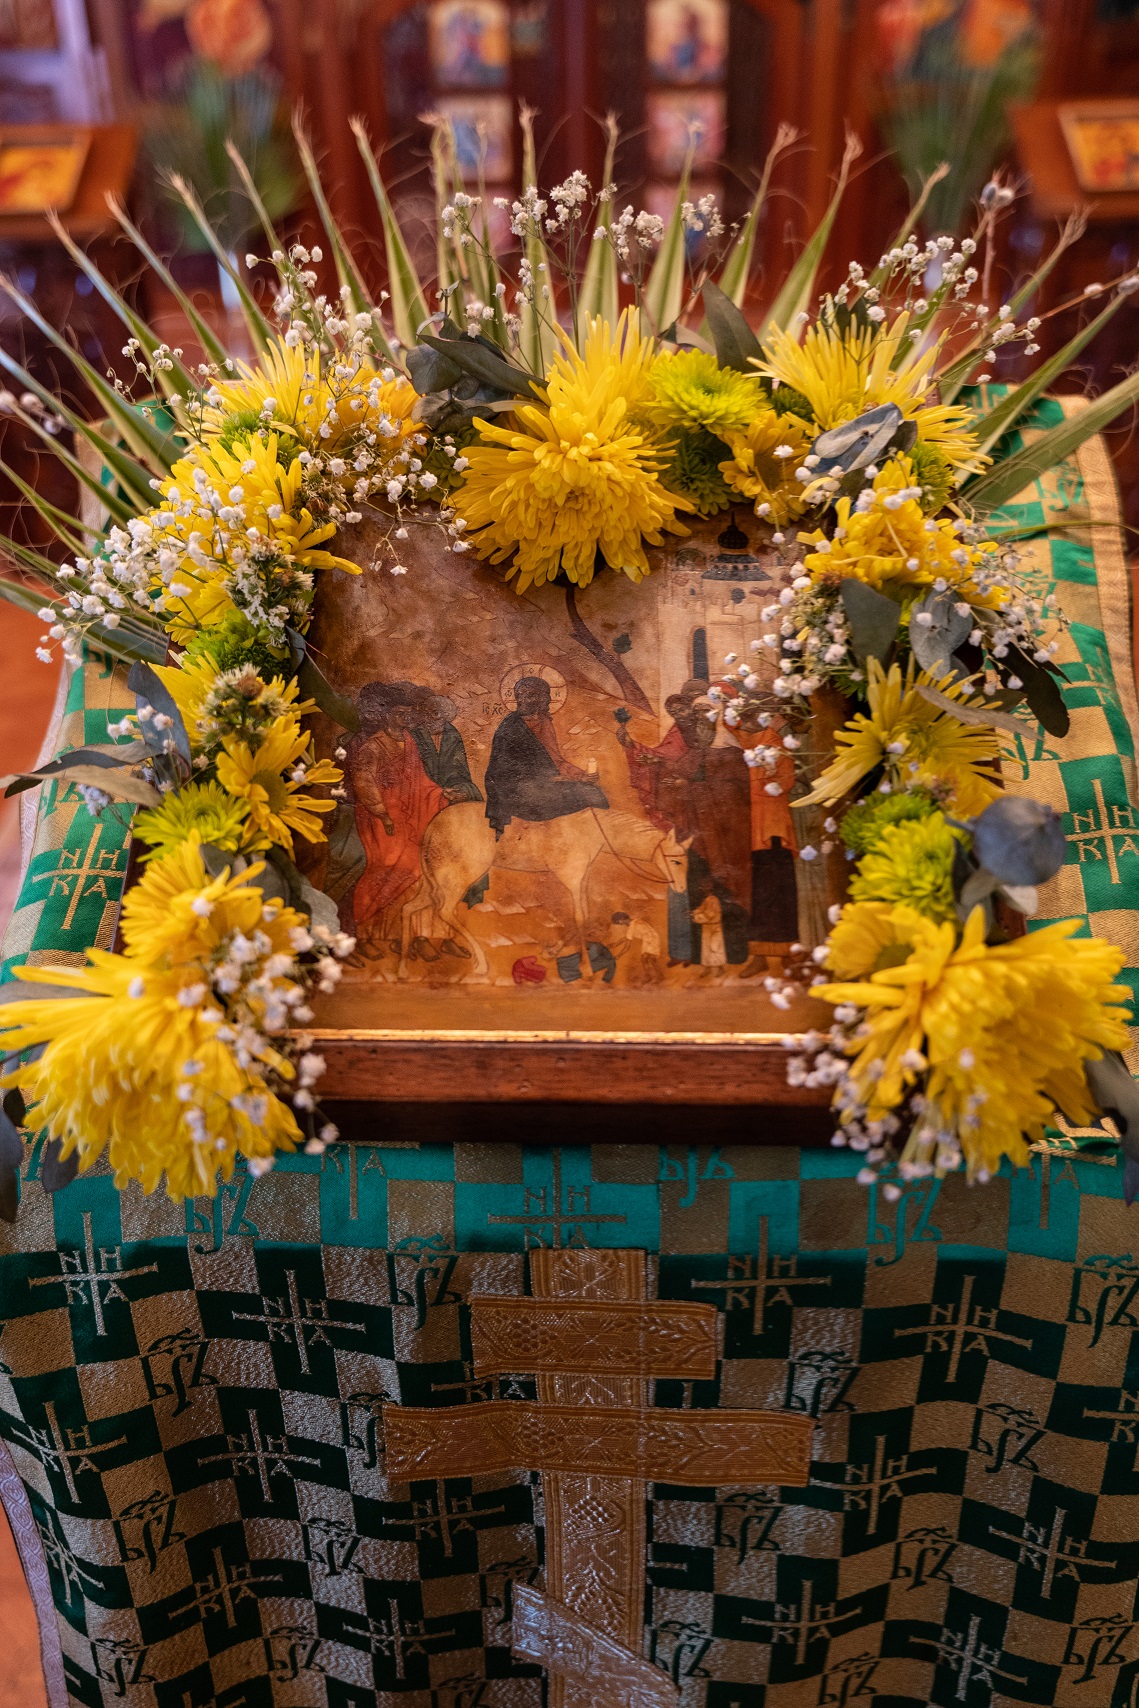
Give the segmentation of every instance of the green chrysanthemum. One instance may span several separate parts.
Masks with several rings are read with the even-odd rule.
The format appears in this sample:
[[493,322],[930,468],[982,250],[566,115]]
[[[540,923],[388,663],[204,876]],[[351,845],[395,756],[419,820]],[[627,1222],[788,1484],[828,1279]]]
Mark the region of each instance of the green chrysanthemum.
[[936,512],[946,504],[954,488],[954,472],[948,460],[935,446],[918,439],[910,448],[909,455],[916,481],[923,489],[922,508],[930,512]]
[[161,806],[146,810],[137,815],[133,827],[138,838],[148,844],[150,852],[144,858],[162,857],[172,852],[185,843],[192,832],[197,831],[203,844],[209,844],[228,852],[236,852],[242,846],[249,807],[246,801],[232,796],[215,782],[192,784],[166,797]]
[[645,411],[656,426],[668,429],[680,429],[692,432],[702,428],[719,435],[742,431],[760,407],[762,399],[757,379],[730,369],[721,368],[713,355],[698,350],[688,350],[661,356],[653,365],[650,376],[651,400]]
[[906,905],[937,923],[954,918],[956,909],[952,878],[956,835],[940,812],[922,819],[890,825],[884,829],[875,847],[863,857],[851,881],[850,894],[854,901],[872,901]]
[[805,395],[793,387],[784,383],[777,386],[766,385],[765,390],[765,400],[770,408],[778,415],[792,414],[809,424],[815,419],[812,407]]
[[877,845],[886,829],[895,824],[925,819],[938,810],[936,801],[925,792],[916,790],[903,793],[872,794],[852,807],[843,817],[840,829],[842,841],[857,856],[865,855]]
[[282,671],[283,655],[261,643],[257,630],[244,614],[235,610],[226,614],[219,624],[193,635],[186,646],[185,657],[191,662],[201,657],[211,658],[220,673],[249,665],[267,678]]
[[671,463],[661,474],[662,483],[669,489],[690,499],[702,515],[711,516],[727,508],[736,498],[724,479],[719,465],[730,457],[730,448],[720,439],[706,430],[682,433],[677,441]]

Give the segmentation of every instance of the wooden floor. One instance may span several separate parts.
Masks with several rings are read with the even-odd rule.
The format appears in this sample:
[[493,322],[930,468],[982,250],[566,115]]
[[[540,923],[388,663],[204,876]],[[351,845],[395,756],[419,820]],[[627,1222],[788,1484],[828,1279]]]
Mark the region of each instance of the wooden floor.
[[0,1513],[0,1663],[0,1708],[47,1708],[40,1658],[38,1635],[31,1604],[13,1539],[6,1521]]
[[[36,618],[7,604],[0,604],[0,775],[33,765],[51,715],[58,672],[34,658],[43,625]],[[46,1708],[37,1630],[19,1559],[7,1522],[0,1513],[0,1708]],[[16,893],[20,864],[18,800],[0,802],[0,929],[6,924]]]

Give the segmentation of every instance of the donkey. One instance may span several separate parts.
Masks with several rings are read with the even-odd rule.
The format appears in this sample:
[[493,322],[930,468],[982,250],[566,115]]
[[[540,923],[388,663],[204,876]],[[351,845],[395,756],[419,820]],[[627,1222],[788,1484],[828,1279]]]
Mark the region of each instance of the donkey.
[[686,893],[689,840],[681,841],[673,828],[665,833],[652,824],[624,812],[591,808],[544,822],[512,821],[497,841],[480,802],[466,802],[447,807],[427,825],[421,847],[421,882],[402,910],[401,955],[398,976],[407,979],[412,917],[428,900],[438,916],[470,950],[475,978],[485,978],[490,968],[482,946],[459,917],[457,909],[472,885],[492,869],[553,873],[569,893],[576,931],[580,940],[583,968],[588,966],[586,935],[587,889],[591,868],[601,855],[608,852],[635,877],[659,883],[677,893]]

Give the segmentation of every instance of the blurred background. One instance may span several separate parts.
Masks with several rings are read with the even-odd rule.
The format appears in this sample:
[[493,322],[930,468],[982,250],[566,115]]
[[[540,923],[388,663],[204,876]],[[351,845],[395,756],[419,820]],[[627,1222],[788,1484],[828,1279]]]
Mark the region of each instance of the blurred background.
[[[240,144],[270,215],[291,238],[316,232],[289,125],[301,109],[336,213],[378,286],[384,277],[376,206],[349,123],[364,118],[404,229],[422,245],[421,270],[430,276],[434,237],[429,115],[450,120],[462,164],[492,198],[519,190],[518,103],[533,107],[543,186],[579,167],[600,179],[608,112],[621,126],[615,173],[624,200],[667,213],[694,126],[698,135],[691,200],[714,193],[729,224],[745,212],[780,126],[798,132],[772,179],[750,293],[756,317],[826,208],[849,129],[863,146],[827,252],[823,284],[837,284],[852,258],[872,265],[903,216],[915,186],[944,159],[955,168],[927,200],[921,235],[962,234],[993,175],[1012,190],[992,258],[991,300],[1003,300],[1069,216],[1082,210],[1087,225],[1026,312],[1044,315],[1042,360],[1093,310],[1098,285],[1139,265],[1139,0],[0,0],[0,267],[99,369],[131,377],[120,326],[53,233],[42,210],[57,205],[71,234],[171,342],[194,348],[176,299],[138,260],[105,209],[106,194],[118,195],[204,315],[220,328],[231,312],[215,260],[165,187],[171,171],[190,181],[242,267],[255,225],[223,146],[228,135]],[[48,724],[58,673],[34,658],[41,623],[5,605],[0,616],[0,734],[5,772],[33,762]],[[7,1531],[0,1534],[0,1708],[43,1701],[32,1619]],[[23,426],[0,419],[0,531],[42,545],[19,502],[19,480],[67,506],[66,476]],[[1130,304],[1116,317],[1061,388],[1103,390],[1139,360],[1139,316]],[[34,323],[3,298],[0,343],[44,384],[71,386]],[[1109,437],[1131,530],[1139,529],[1139,442],[1128,420]],[[15,802],[0,808],[0,920],[8,917],[20,863]],[[1001,357],[994,378],[1016,378],[1016,349]]]

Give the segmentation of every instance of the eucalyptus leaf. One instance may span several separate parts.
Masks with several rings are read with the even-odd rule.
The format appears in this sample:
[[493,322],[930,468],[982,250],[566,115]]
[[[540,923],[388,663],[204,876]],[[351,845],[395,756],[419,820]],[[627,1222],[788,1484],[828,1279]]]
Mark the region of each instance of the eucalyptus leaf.
[[841,583],[841,596],[851,635],[852,649],[863,667],[871,657],[884,662],[895,640],[901,620],[901,608],[897,603],[854,577],[847,577]]
[[425,334],[421,342],[451,359],[466,372],[499,392],[532,397],[536,396],[534,378],[508,362],[500,354],[493,353],[475,340],[464,337],[460,339],[438,339]]
[[360,728],[359,714],[353,702],[333,687],[313,660],[304,638],[293,628],[285,630],[297,666],[296,679],[302,697],[313,700],[317,707],[341,727],[354,734]]
[[819,460],[813,471],[817,478],[837,472],[845,474],[864,468],[885,456],[905,418],[896,404],[886,403],[867,411],[850,421],[828,430],[818,436],[812,446],[812,452]]
[[37,777],[45,777],[71,769],[76,765],[93,765],[111,769],[136,763],[146,754],[145,744],[132,743],[111,753],[102,748],[84,747],[71,750],[37,768]]
[[[120,762],[111,760],[104,753],[90,750],[76,750],[58,759],[46,764],[36,772],[0,778],[0,784],[4,785],[4,798],[10,798],[40,786],[42,782],[55,778],[66,783],[70,781],[87,781],[87,775],[93,767],[104,769],[109,773],[121,768]],[[68,773],[78,771],[85,773],[82,778],[69,776]]]
[[658,335],[662,345],[671,346],[679,350],[697,350],[705,354],[716,355],[715,346],[698,332],[694,331],[677,320]]
[[754,368],[750,365],[753,359],[762,359],[761,346],[743,313],[723,290],[709,279],[704,285],[702,293],[707,321],[712,337],[718,362],[722,368],[754,374]]
[[1107,1051],[1099,1061],[1089,1060],[1084,1063],[1089,1090],[1102,1115],[1110,1116],[1119,1129],[1121,1148],[1125,1154],[1124,1200],[1130,1206],[1139,1188],[1139,1085],[1132,1076],[1122,1056],[1116,1051]]
[[938,593],[931,591],[911,609],[909,627],[910,647],[922,669],[940,677],[948,676],[953,669],[952,655],[973,630],[972,611],[967,605],[964,614],[957,608],[960,602],[951,590]]
[[1052,879],[1065,863],[1066,847],[1062,816],[1049,805],[1024,797],[1004,795],[991,803],[971,824],[974,853],[984,868],[988,869],[1001,885],[1034,886]]
[[319,890],[302,874],[301,879],[301,901],[304,909],[309,915],[313,926],[322,928],[337,934],[341,928],[338,909],[335,901],[323,891]]
[[917,683],[916,690],[927,702],[952,715],[961,722],[974,727],[986,727],[1000,729],[1014,735],[1022,734],[1026,727],[1024,723],[1005,713],[983,706],[975,707],[963,704],[928,684]]
[[133,776],[127,771],[109,770],[94,766],[77,766],[69,769],[65,775],[66,782],[78,786],[96,788],[114,800],[147,807],[155,807],[161,804],[163,798],[159,791],[142,779]]
[[1070,719],[1057,679],[1051,671],[1038,665],[1016,647],[1010,647],[1008,657],[1009,668],[1022,682],[1029,707],[1044,729],[1051,735],[1062,737],[1069,733]]
[[991,872],[981,867],[972,872],[961,888],[958,898],[958,911],[961,919],[967,919],[974,907],[985,902],[1000,886],[1000,880]]
[[19,1201],[19,1177],[25,1150],[25,1140],[17,1124],[8,1113],[8,1096],[0,1107],[0,1220],[10,1224],[17,1220]]
[[292,901],[291,888],[273,856],[279,851],[270,849],[262,870],[254,875],[245,877],[245,881],[251,886],[261,890],[267,901],[277,901],[290,906]]
[[50,1139],[45,1143],[40,1165],[40,1177],[44,1192],[51,1194],[63,1189],[75,1179],[78,1172],[79,1162],[78,1150],[73,1150],[66,1159],[61,1158],[61,1140]]
[[[174,699],[151,666],[138,660],[132,667],[128,676],[128,689],[135,694],[137,703],[144,703],[171,720],[169,731],[153,732],[164,737],[168,735],[173,740],[176,750],[189,765],[191,758],[190,740],[180,711]],[[139,722],[148,746],[154,751],[148,726],[149,720]],[[163,739],[159,749],[166,747]]]
[[242,857],[222,849],[211,843],[201,843],[199,852],[206,870],[211,878],[216,879],[228,870],[233,876],[238,874],[245,862]]
[[336,904],[330,896],[318,890],[280,848],[273,848],[269,857],[278,875],[287,888],[286,898],[292,906],[308,915],[312,924],[337,933],[340,929],[339,913]]
[[1015,910],[1029,917],[1035,916],[1039,909],[1039,896],[1036,887],[1031,885],[1010,885],[1006,884],[1001,886],[1001,894]]
[[405,363],[413,386],[421,399],[432,394],[447,392],[460,380],[464,371],[450,356],[433,347],[423,344],[417,344],[406,352]]

